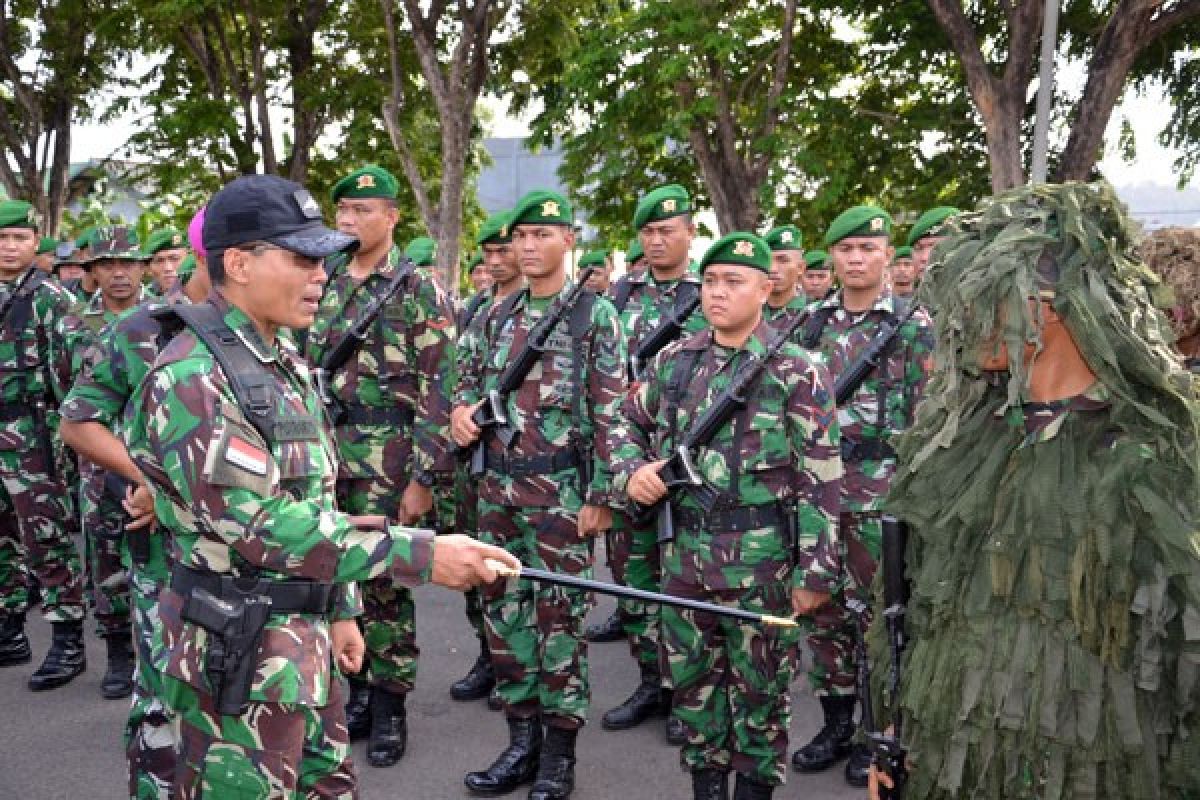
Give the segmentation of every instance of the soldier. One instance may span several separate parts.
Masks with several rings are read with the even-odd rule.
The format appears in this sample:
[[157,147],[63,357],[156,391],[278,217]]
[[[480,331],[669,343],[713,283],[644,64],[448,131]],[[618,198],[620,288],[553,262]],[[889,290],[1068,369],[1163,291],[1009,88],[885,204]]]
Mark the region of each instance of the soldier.
[[71,304],[68,294],[32,265],[38,244],[37,227],[32,206],[20,200],[0,203],[0,428],[0,615],[0,667],[28,663],[33,656],[23,627],[30,600],[30,582],[35,576],[41,589],[43,615],[53,626],[53,641],[45,659],[28,683],[34,691],[50,689],[67,683],[86,668],[82,626],[84,616],[82,572],[79,557],[70,536],[68,491],[57,468],[54,442],[58,402],[70,380],[69,363],[59,335],[59,323]]
[[[845,777],[852,786],[865,786],[870,757],[863,745],[850,746],[855,735],[856,665],[853,655],[855,620],[844,604],[852,596],[867,604],[881,542],[880,508],[895,468],[894,437],[911,424],[931,360],[932,326],[926,312],[917,309],[886,348],[886,359],[868,374],[847,403],[838,408],[844,474],[838,536],[844,549],[845,581],[832,602],[810,615],[808,642],[815,661],[808,679],[823,708],[824,724],[815,737],[793,755],[793,766],[804,773],[825,770],[849,754]],[[842,213],[831,224],[824,239],[842,287],[821,303],[811,307],[801,332],[802,344],[823,354],[835,378],[846,372],[885,324],[899,321],[904,310],[885,285],[885,271],[894,254],[889,242],[892,220],[885,210],[872,206],[857,206]]]
[[[586,577],[592,570],[592,537],[611,527],[612,502],[606,437],[625,390],[623,370],[625,350],[616,313],[610,301],[569,284],[564,264],[574,245],[571,207],[564,197],[551,191],[534,191],[523,197],[512,212],[513,246],[528,286],[492,308],[482,328],[471,328],[463,338],[462,372],[452,422],[453,438],[465,448],[483,439],[483,473],[479,478],[479,529],[484,540],[496,542],[532,566]],[[486,588],[485,617],[498,691],[504,703],[511,743],[488,769],[466,774],[466,786],[478,794],[503,794],[535,778],[530,800],[558,800],[570,796],[574,785],[575,742],[590,700],[583,624],[590,600],[586,592],[514,581]],[[558,318],[537,360],[517,388],[499,401],[516,437],[507,448],[492,428],[484,433],[471,419],[510,361],[518,359],[533,328],[549,313]]]
[[807,304],[807,299],[798,290],[800,277],[805,269],[804,252],[802,246],[802,233],[793,225],[775,227],[763,237],[772,251],[770,271],[771,291],[763,310],[763,318],[774,330],[782,330]]
[[827,252],[823,250],[809,250],[804,255],[805,267],[799,278],[800,288],[807,302],[812,303],[822,300],[826,297],[833,286],[833,274],[829,265],[829,257]]
[[187,245],[184,233],[174,228],[163,228],[151,234],[147,239],[142,249],[143,256],[147,259],[154,291],[163,296],[175,286],[175,281],[178,275],[179,266],[188,253]]
[[56,259],[56,252],[59,242],[55,239],[51,237],[41,237],[39,243],[36,253],[34,263],[36,267],[47,273],[52,273]]
[[911,298],[916,290],[916,269],[913,259],[913,248],[909,246],[903,246],[895,249],[895,255],[889,270],[890,278],[890,285],[894,296],[905,298]]
[[153,491],[155,515],[171,538],[173,575],[159,602],[162,642],[156,665],[164,674],[164,695],[176,717],[181,741],[176,796],[323,797],[355,795],[340,682],[331,669],[356,670],[364,644],[353,617],[360,609],[354,583],[384,575],[409,586],[428,580],[459,589],[495,578],[484,557],[516,563],[508,554],[461,536],[432,537],[426,532],[402,528],[381,516],[346,514],[335,509],[335,451],[306,363],[277,331],[282,327],[301,329],[314,322],[326,278],[321,259],[354,244],[354,238],[323,227],[317,202],[299,185],[268,175],[236,179],[213,197],[205,213],[204,238],[214,293],[209,303],[173,306],[186,326],[165,347],[131,399],[124,429],[130,454]]
[[[336,373],[325,376],[332,399],[339,454],[338,485],[339,509],[352,514],[382,515],[411,526],[433,511],[433,488],[439,474],[451,475],[454,463],[447,441],[453,374],[454,314],[449,300],[424,271],[415,271],[403,279],[403,287],[372,325],[364,342]],[[398,217],[395,201],[398,184],[388,171],[372,164],[348,174],[333,187],[338,231],[359,239],[360,247],[352,258],[338,257],[326,265],[331,275],[307,344],[307,358],[315,367],[339,343],[370,301],[387,286],[402,267],[403,256],[392,240]],[[415,682],[419,650],[416,643],[415,610],[411,592],[384,577],[364,587],[364,633],[367,645],[370,692],[370,735],[367,763],[379,767],[393,766],[405,753],[407,739],[405,701]]]
[[[122,493],[108,488],[114,485],[108,472],[87,459],[80,459],[80,506],[86,556],[92,587],[92,599],[99,636],[106,641],[107,667],[101,686],[102,697],[115,700],[129,696],[133,690],[134,653],[132,644],[129,586],[126,567],[122,564],[120,548],[126,517],[122,504]],[[71,365],[72,382],[85,371],[102,328],[147,298],[149,294],[142,285],[144,255],[138,248],[134,232],[124,226],[100,230],[92,246],[90,268],[99,288],[89,301],[62,318],[59,331]]]
[[60,285],[70,295],[72,304],[79,302],[86,302],[92,294],[83,285],[86,279],[94,292],[94,284],[83,262],[84,258],[73,242],[66,242],[57,251],[53,271]]
[[1166,228],[1153,232],[1141,243],[1140,254],[1147,266],[1157,274],[1172,293],[1172,301],[1166,312],[1174,335],[1175,347],[1184,358],[1186,367],[1200,374],[1200,262],[1200,231],[1184,228]]
[[[704,312],[712,328],[665,349],[623,407],[626,423],[616,428],[611,442],[618,484],[627,484],[628,497],[647,508],[665,500],[674,504],[675,534],[664,550],[664,592],[776,615],[808,612],[828,600],[838,575],[836,528],[841,470],[836,419],[828,370],[790,341],[769,352],[778,334],[761,318],[772,287],[770,245],[752,234],[738,232],[716,241],[701,260]],[[675,712],[684,723],[688,736],[680,761],[693,777],[694,796],[699,800],[726,800],[729,770],[736,771],[736,800],[767,799],[784,779],[790,711],[789,683],[795,667],[797,636],[790,631],[664,607],[661,626],[675,692]],[[658,471],[699,416],[713,406],[752,359],[768,359],[765,371],[749,385],[750,400],[715,437],[693,454],[696,467],[718,500],[710,514],[688,493],[670,499]]]
[[631,276],[636,276],[644,273],[646,267],[645,262],[644,250],[640,238],[635,236],[629,243],[625,255],[625,274]]
[[[639,201],[633,221],[645,253],[646,271],[624,275],[615,285],[612,293],[632,357],[641,345],[669,317],[682,317],[684,324],[678,335],[700,332],[707,324],[699,307],[699,280],[689,254],[695,233],[690,196],[681,185],[665,185],[650,192]],[[654,715],[667,715],[666,736],[670,744],[683,745],[685,735],[678,719],[670,715],[671,699],[669,678],[666,674],[659,645],[659,608],[637,601],[621,600],[612,618],[602,625],[588,630],[591,641],[608,641],[626,638],[640,673],[640,682],[628,699],[602,716],[602,726],[609,731],[633,728]],[[610,568],[616,582],[642,589],[657,590],[661,583],[661,565],[655,531],[646,525],[636,526],[624,510],[617,511],[606,545]],[[689,315],[685,310],[690,304],[694,309]]]
[[412,260],[416,267],[432,267],[436,262],[436,241],[429,237],[423,236],[415,238],[408,243],[404,250],[404,256]]
[[472,253],[467,265],[466,269],[474,294],[478,295],[491,287],[492,281],[490,274],[484,262],[482,251],[477,250]]
[[606,249],[595,249],[587,252],[579,259],[578,268],[580,272],[586,269],[593,269],[586,283],[588,290],[602,295],[607,292],[611,283],[611,278],[613,267],[611,252]]
[[211,290],[206,268],[189,255],[180,266],[179,282],[161,299],[150,299],[104,328],[62,405],[61,438],[87,460],[110,473],[105,488],[112,484],[137,514],[121,535],[121,563],[128,572],[137,666],[133,700],[125,730],[130,797],[139,800],[166,800],[171,797],[178,745],[167,704],[163,698],[161,674],[153,667],[154,632],[158,625],[158,596],[170,578],[165,537],[152,534],[153,508],[148,488],[117,434],[128,400],[157,357],[161,332],[154,312],[168,304],[202,302]]
[[912,248],[912,258],[915,271],[915,281],[919,281],[929,262],[933,249],[943,237],[940,232],[941,228],[947,220],[962,212],[956,207],[942,206],[930,209],[921,214],[908,233],[906,245]]

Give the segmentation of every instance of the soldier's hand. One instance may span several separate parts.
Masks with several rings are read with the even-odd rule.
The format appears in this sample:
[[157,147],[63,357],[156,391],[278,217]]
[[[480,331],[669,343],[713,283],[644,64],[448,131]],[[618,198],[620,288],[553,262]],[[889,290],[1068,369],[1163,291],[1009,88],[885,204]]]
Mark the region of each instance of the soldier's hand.
[[157,520],[154,508],[153,496],[143,483],[136,486],[130,486],[126,488],[126,495],[122,504],[125,510],[132,519],[125,526],[127,530],[136,530],[155,525]]
[[612,510],[606,506],[584,505],[578,515],[577,528],[579,534],[584,537],[596,535],[612,529]]
[[477,441],[480,435],[480,430],[470,417],[482,406],[483,401],[469,406],[457,406],[452,410],[450,424],[451,436],[460,447],[467,447]]
[[415,480],[408,483],[403,493],[400,503],[401,524],[413,526],[433,508],[433,498],[431,489],[422,485]]
[[870,800],[880,800],[880,787],[891,789],[895,786],[890,777],[883,771],[872,764],[868,773],[868,793]]
[[330,627],[332,653],[339,668],[344,674],[353,674],[360,671],[365,653],[365,643],[358,625],[354,619],[333,621]]
[[668,491],[659,474],[659,470],[666,463],[665,459],[649,463],[636,470],[628,482],[627,493],[631,499],[643,506],[653,506],[666,496]]
[[515,569],[520,569],[520,562],[513,556],[501,548],[485,544],[463,534],[437,536],[434,548],[432,582],[453,589],[461,591],[480,585],[494,582],[497,578],[496,572],[485,564],[486,558],[499,561]]
[[803,588],[792,588],[792,604],[793,612],[797,615],[806,615],[811,614],[831,600],[831,594],[827,592],[818,592]]
[[352,525],[357,528],[372,530],[386,530],[388,526],[388,520],[386,516],[382,515],[349,515],[349,520]]

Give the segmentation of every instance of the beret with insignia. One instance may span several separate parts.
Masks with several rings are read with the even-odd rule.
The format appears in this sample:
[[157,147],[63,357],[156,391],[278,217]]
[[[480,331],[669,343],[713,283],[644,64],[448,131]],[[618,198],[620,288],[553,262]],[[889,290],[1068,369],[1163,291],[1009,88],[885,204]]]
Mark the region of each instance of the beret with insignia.
[[490,215],[484,222],[476,238],[476,243],[480,245],[487,244],[505,244],[511,242],[511,235],[510,214],[506,210]]
[[804,256],[806,269],[811,270],[823,270],[828,269],[828,253],[823,250],[808,250]]
[[826,248],[842,240],[853,236],[864,237],[880,237],[889,238],[893,224],[891,216],[884,210],[874,205],[859,205],[846,210],[833,220],[823,238]]
[[951,216],[961,213],[960,209],[948,206],[941,206],[925,211],[916,221],[908,234],[906,245],[911,246],[924,237],[930,235],[938,235],[938,229]]
[[334,203],[343,198],[396,198],[398,190],[398,182],[392,174],[378,165],[366,165],[344,177],[334,185],[331,195]]
[[894,261],[905,259],[912,259],[912,247],[908,246],[902,246],[895,249]]
[[154,232],[148,237],[142,249],[145,256],[149,257],[163,250],[172,249],[182,249],[188,246],[183,232],[173,228],[164,228]]
[[688,192],[684,187],[676,184],[669,184],[654,189],[638,201],[633,220],[634,228],[639,230],[648,223],[691,213],[693,209]]
[[610,251],[606,249],[595,249],[587,252],[578,260],[578,267],[583,268],[594,266],[601,267],[605,266],[610,255]]
[[802,242],[802,235],[799,229],[793,225],[785,225],[771,229],[763,238],[768,244],[772,251],[779,251],[790,250],[803,251]]
[[58,246],[58,240],[50,237],[41,237],[37,250],[37,254],[41,255],[55,252]]
[[573,210],[567,199],[557,192],[546,190],[534,190],[522,197],[511,212],[511,227],[526,224],[559,225],[571,226],[573,221]]
[[429,237],[417,237],[408,243],[405,249],[404,255],[413,261],[415,266],[432,266],[436,259],[436,241]]
[[731,264],[751,267],[766,273],[770,272],[771,258],[769,245],[761,238],[750,232],[733,232],[723,237],[710,246],[699,263],[699,271],[702,275],[708,266],[714,264]]
[[18,200],[9,200],[0,203],[0,228],[25,228],[34,230],[38,228],[33,207],[30,203]]
[[634,237],[630,242],[626,251],[625,258],[626,265],[630,265],[635,263],[644,257],[644,251],[639,237]]

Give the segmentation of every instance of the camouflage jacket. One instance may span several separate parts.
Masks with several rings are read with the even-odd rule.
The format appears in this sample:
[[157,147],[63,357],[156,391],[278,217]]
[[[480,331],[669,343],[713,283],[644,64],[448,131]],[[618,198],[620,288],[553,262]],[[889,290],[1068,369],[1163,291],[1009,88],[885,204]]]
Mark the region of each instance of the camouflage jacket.
[[[75,306],[60,322],[61,339],[70,363],[72,379],[80,374],[85,365],[85,358],[89,350],[96,342],[101,330],[123,314],[108,310],[104,303],[102,292],[98,289],[86,302]],[[143,285],[139,290],[136,306],[157,297]]]
[[[247,316],[217,293],[209,300],[277,382],[279,412],[313,420],[313,436],[267,443],[241,412],[229,381],[207,346],[188,329],[173,337],[131,397],[123,428],[130,454],[153,490],[157,517],[171,537],[173,562],[202,571],[257,576],[269,579],[303,578],[325,583],[348,584],[386,574],[396,583],[412,586],[428,578],[432,565],[433,537],[394,525],[385,531],[358,528],[335,507],[336,451],[306,364],[289,342],[278,337],[274,346],[266,345]],[[325,614],[272,615],[259,651],[260,662],[250,696],[251,700],[319,706],[326,702],[330,678],[330,640]],[[211,691],[201,665],[208,634],[180,617],[183,598],[168,589],[161,601],[165,672],[202,691]],[[334,617],[346,617],[361,609],[353,587],[344,587]]]
[[20,325],[16,307],[24,304],[19,297],[11,307],[0,329],[0,426],[0,451],[22,451],[34,447],[39,440],[36,416],[44,412],[46,421],[52,427],[57,425],[57,406],[71,380],[70,362],[61,338],[60,323],[70,310],[70,295],[51,279],[43,279],[30,291],[31,281],[39,278],[41,273],[31,273],[32,266],[10,282],[0,282],[0,306],[6,304],[11,293],[26,280],[22,294],[30,298],[28,318]]
[[[453,304],[425,272],[417,269],[396,298],[383,309],[359,350],[330,379],[331,392],[347,409],[397,410],[411,414],[412,423],[399,427],[386,421],[356,424],[339,424],[336,431],[341,477],[371,477],[388,474],[402,484],[415,473],[450,472],[454,466],[448,440],[453,374],[455,330]],[[385,287],[402,261],[403,252],[395,245],[379,268],[360,284],[348,273],[348,262],[335,267],[324,294],[315,322],[307,338],[306,356],[313,367],[339,342],[371,299]]]
[[767,304],[763,305],[763,320],[777,333],[786,328],[789,324],[797,319],[799,315],[803,314],[809,303],[803,294],[798,294],[784,306],[780,308],[774,308]]
[[[652,271],[648,269],[635,275],[624,275],[614,283],[607,295],[611,298],[619,298],[624,295],[628,297],[623,307],[619,309],[622,330],[626,339],[628,351],[632,354],[645,336],[657,328],[661,319],[673,310],[678,287],[685,282],[698,285],[700,280],[692,263],[681,279],[659,283],[654,277]],[[681,337],[704,330],[708,324],[699,305],[686,320]]]
[[[839,435],[829,374],[824,366],[799,347],[788,343],[775,355],[750,394],[749,402],[710,443],[692,456],[704,479],[720,493],[717,508],[740,508],[781,504],[789,514],[795,512],[799,562],[792,576],[793,585],[828,592],[841,573],[837,529],[842,466],[839,451]],[[760,323],[742,350],[735,351],[716,345],[709,330],[668,346],[657,358],[643,383],[624,401],[623,422],[610,433],[615,488],[624,494],[630,477],[641,467],[674,451],[697,417],[714,404],[749,354],[763,354],[772,335],[767,323]],[[730,587],[742,587],[754,584],[753,560],[747,551],[747,563],[726,565],[725,576]],[[677,370],[692,361],[692,375],[682,385],[687,387],[677,406],[666,394]],[[685,492],[675,500],[675,508],[700,512],[700,506]],[[784,531],[773,531],[781,549]]]
[[[897,463],[890,443],[894,436],[910,426],[932,365],[933,332],[931,319],[923,309],[917,311],[894,340],[884,365],[870,373],[847,404],[838,409],[845,473],[842,485],[842,511],[878,511],[888,490]],[[835,381],[852,364],[859,353],[875,337],[883,323],[894,311],[892,295],[886,289],[871,309],[863,313],[851,313],[842,307],[840,289],[823,302],[809,306],[805,314],[829,314],[815,349],[824,356]],[[866,451],[852,452],[852,448],[861,448],[882,447],[882,451]],[[803,324],[796,334],[799,338],[805,332]]]
[[[513,476],[489,470],[480,485],[480,498],[497,504],[544,507],[560,506],[575,511],[585,504],[612,506],[607,436],[626,389],[624,371],[626,351],[615,308],[604,297],[595,297],[588,331],[582,338],[581,352],[575,353],[568,330],[570,315],[557,326],[542,355],[521,386],[508,397],[507,414],[518,434],[512,448],[502,455],[515,459],[553,456],[576,448],[585,454],[584,472],[591,472],[590,484],[580,487],[579,470],[573,466],[548,474]],[[531,330],[556,298],[571,291],[569,280],[556,297],[531,299],[528,289],[522,289],[507,319],[498,319],[508,299],[490,307],[481,322],[467,330],[461,339],[460,376],[456,404],[473,405],[494,387],[505,366],[524,346]],[[502,454],[501,445],[488,433],[485,440],[491,453]],[[579,387],[572,375],[579,357]]]

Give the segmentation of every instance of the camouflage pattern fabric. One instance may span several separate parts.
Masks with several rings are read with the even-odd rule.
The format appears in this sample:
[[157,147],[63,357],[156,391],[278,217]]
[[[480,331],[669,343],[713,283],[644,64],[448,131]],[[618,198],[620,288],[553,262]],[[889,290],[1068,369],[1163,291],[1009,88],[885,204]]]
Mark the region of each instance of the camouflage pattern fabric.
[[781,331],[811,304],[801,293],[795,297],[785,305],[779,308],[775,308],[766,303],[763,307],[763,319],[775,331]]
[[[9,319],[0,332],[0,407],[4,421],[0,423],[0,610],[22,614],[28,609],[30,581],[35,576],[42,590],[42,610],[48,622],[78,620],[84,617],[82,566],[70,534],[68,490],[54,463],[62,453],[52,446],[48,454],[44,442],[57,431],[57,404],[70,380],[69,362],[58,334],[60,319],[69,311],[69,295],[52,281],[44,281],[31,293],[32,305],[28,323],[18,331]],[[24,274],[10,283],[0,283],[0,304],[20,283]]]
[[[164,698],[163,677],[155,667],[160,639],[155,633],[159,627],[158,597],[165,582],[150,577],[144,572],[134,569],[129,577],[136,659],[135,684],[131,708],[125,724],[124,737],[128,775],[129,797],[133,800],[168,800],[172,797],[179,742],[173,714]],[[158,549],[157,559],[162,559],[162,546],[160,537],[155,536],[151,543]]]
[[[676,538],[663,552],[664,592],[787,616],[794,586],[829,592],[841,573],[836,527],[842,471],[837,420],[828,370],[798,347],[786,344],[750,392],[748,404],[693,460],[706,481],[719,493],[716,509],[775,511],[794,528],[795,544],[777,522],[739,531],[707,529],[701,507],[687,494],[676,502]],[[675,692],[674,712],[686,727],[689,739],[680,756],[685,769],[730,768],[775,786],[783,781],[790,708],[787,688],[794,668],[797,634],[663,608],[662,634]],[[636,469],[672,451],[697,416],[712,405],[750,354],[763,354],[771,334],[767,323],[760,323],[744,347],[736,352],[715,344],[710,330],[671,345],[658,356],[648,377],[624,402],[625,422],[611,433],[616,487],[623,489]],[[694,355],[693,370],[678,408],[664,395],[674,376]]]

